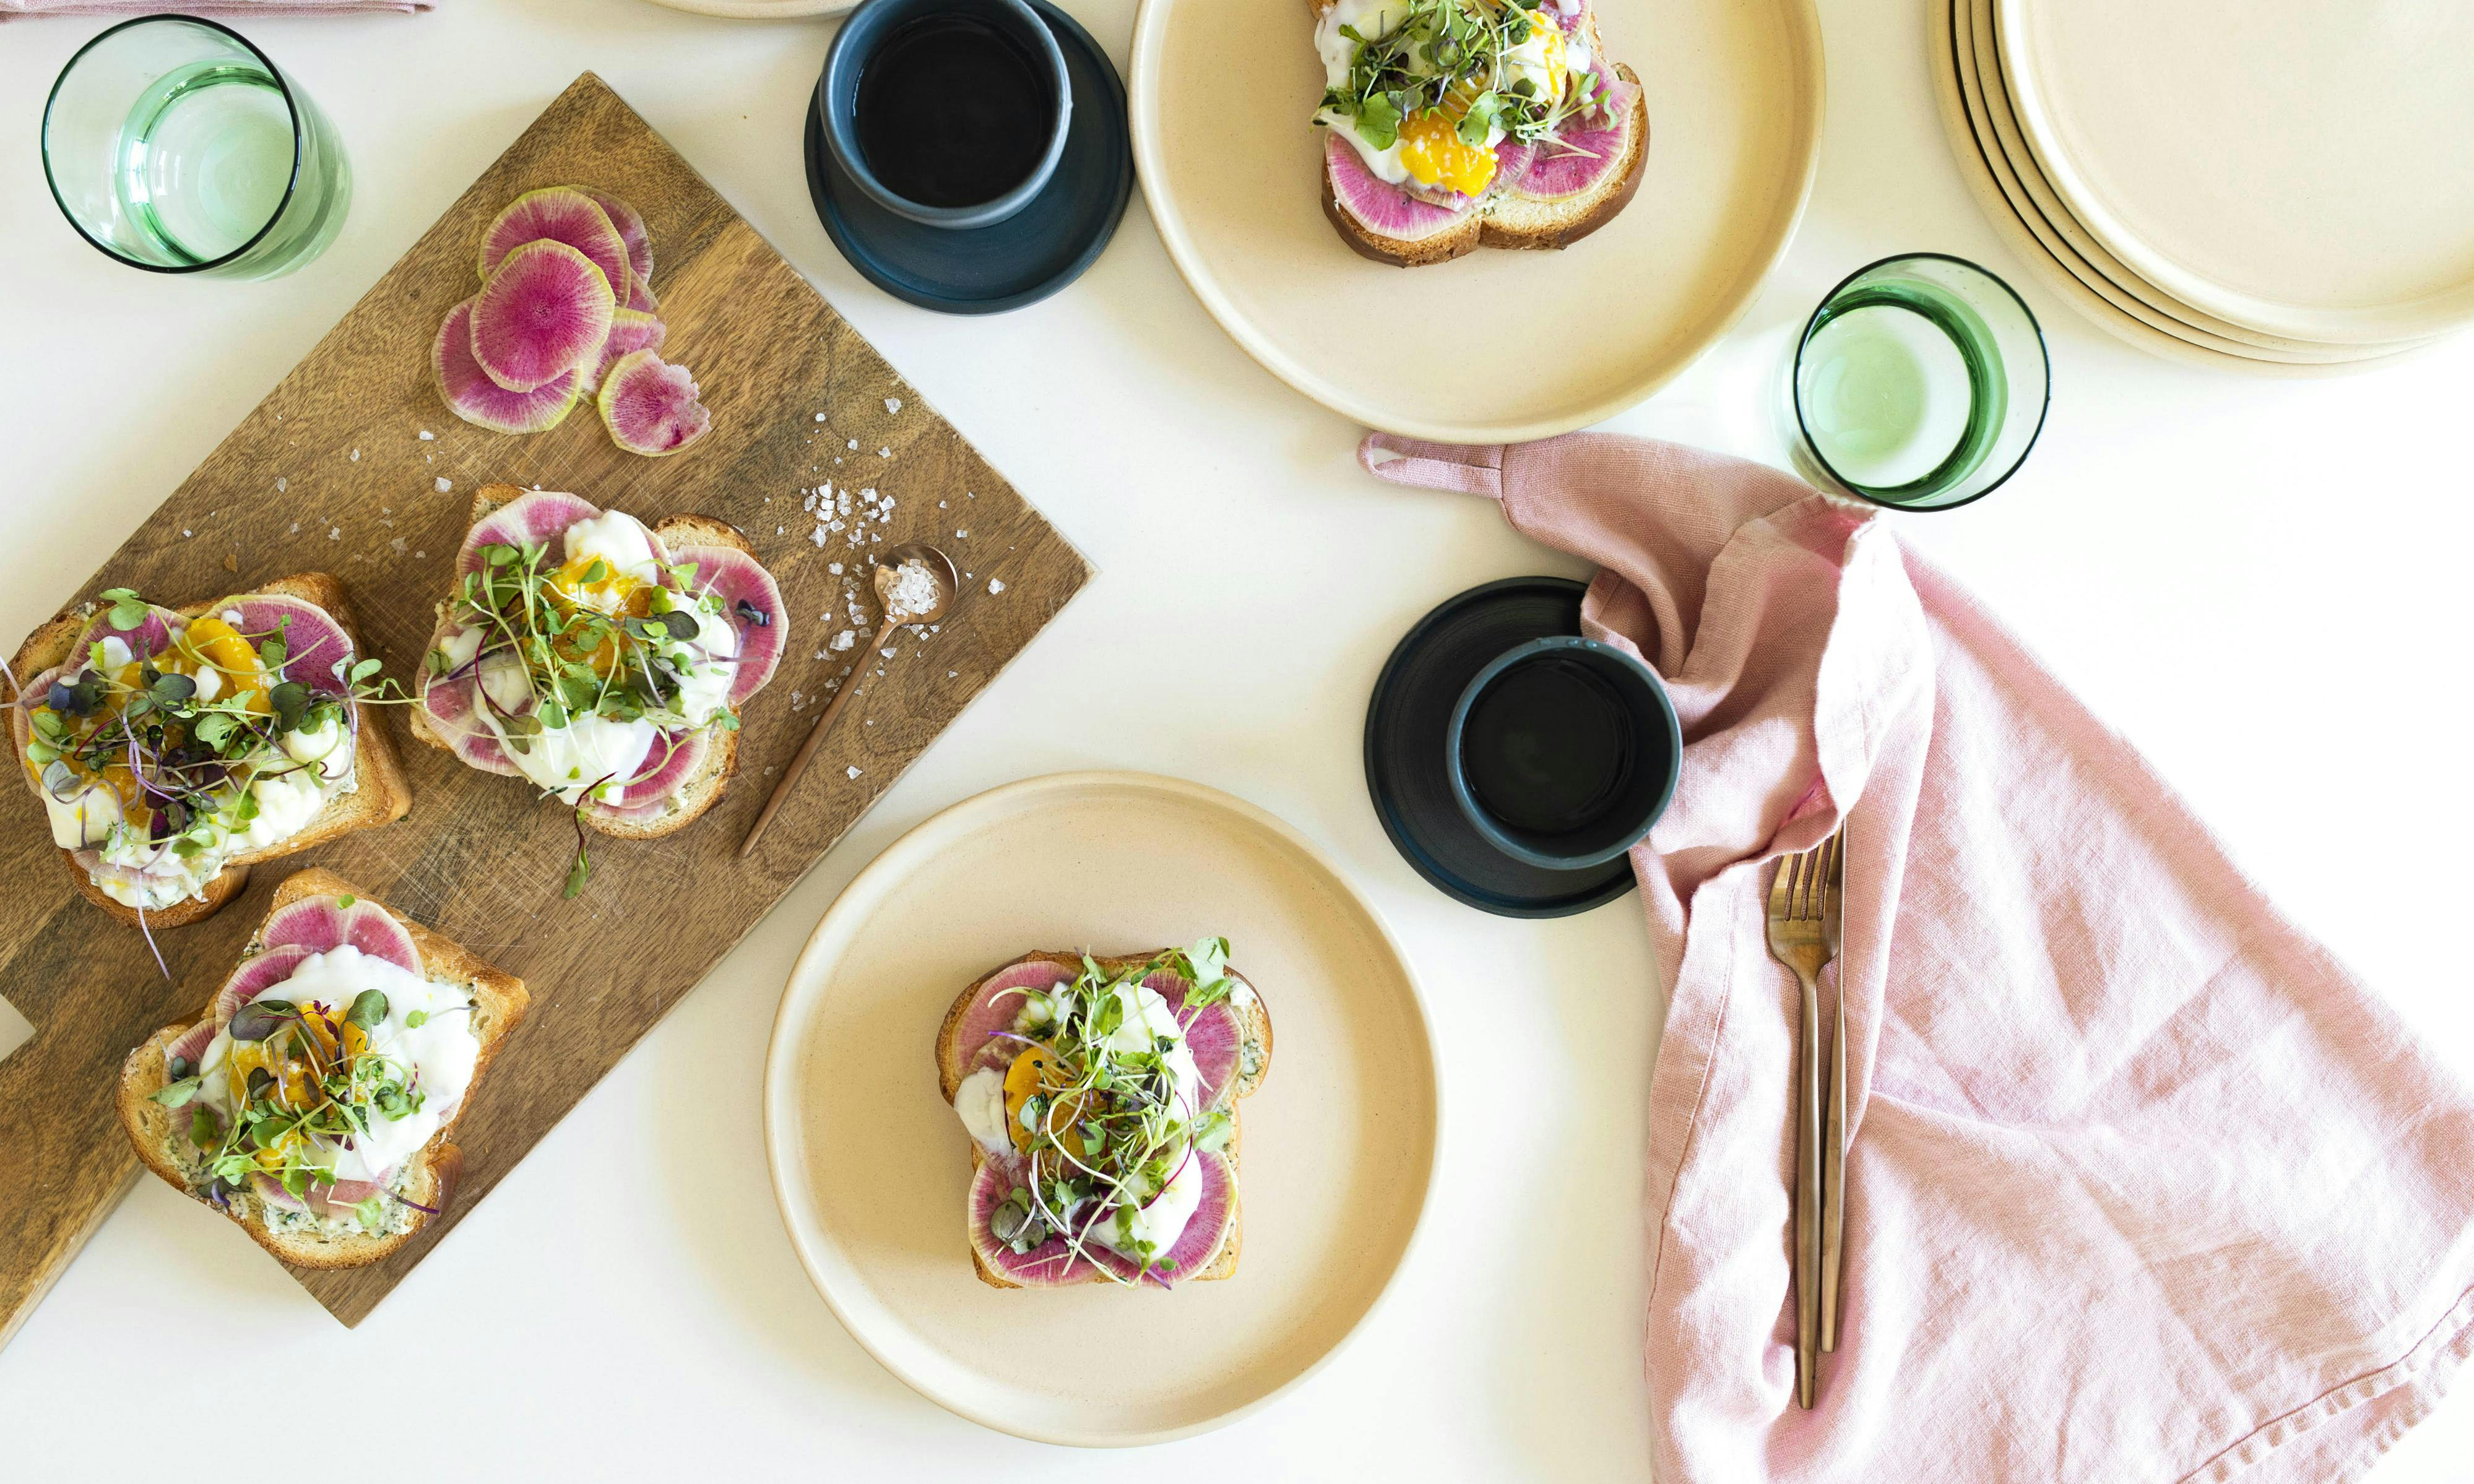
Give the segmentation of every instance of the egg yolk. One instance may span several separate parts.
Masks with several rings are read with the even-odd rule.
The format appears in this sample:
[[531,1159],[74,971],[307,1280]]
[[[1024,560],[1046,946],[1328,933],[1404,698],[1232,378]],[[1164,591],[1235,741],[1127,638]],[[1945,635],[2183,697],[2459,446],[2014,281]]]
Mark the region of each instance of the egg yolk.
[[[1046,1045],[1032,1045],[1017,1055],[1007,1069],[1003,1086],[1008,1133],[1016,1149],[1028,1153],[1034,1132],[1023,1123],[1023,1109],[1033,1095],[1050,1092],[1072,1082],[1072,1074],[1055,1051]],[[1049,1105],[1043,1122],[1044,1131],[1061,1137],[1080,1120],[1084,1096],[1079,1094]]]
[[1473,197],[1485,191],[1495,173],[1497,161],[1492,149],[1469,144],[1458,134],[1461,110],[1447,104],[1445,108],[1426,110],[1401,123],[1398,132],[1401,163],[1413,180],[1427,187],[1442,185]]
[[[570,560],[548,574],[543,588],[552,606],[563,617],[570,619],[585,611],[614,620],[650,615],[656,584],[618,571],[601,557],[580,556]],[[596,673],[606,677],[616,672],[623,663],[622,642],[614,634],[588,650],[582,646],[582,636],[572,631],[554,640],[553,647],[562,658],[590,664]]]

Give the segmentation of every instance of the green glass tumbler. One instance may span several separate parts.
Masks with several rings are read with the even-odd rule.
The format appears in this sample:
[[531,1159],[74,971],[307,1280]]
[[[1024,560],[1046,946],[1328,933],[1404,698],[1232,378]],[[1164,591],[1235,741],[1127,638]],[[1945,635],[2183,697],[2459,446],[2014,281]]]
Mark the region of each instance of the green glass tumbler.
[[165,15],[130,20],[102,32],[73,57],[52,88],[42,122],[41,145],[47,181],[60,208],[83,237],[113,259],[148,271],[238,279],[267,279],[303,266],[332,242],[349,209],[352,173],[330,119],[263,52],[225,26],[194,16]]
[[2000,486],[2021,466],[2040,433],[2050,400],[2050,368],[2041,328],[2023,300],[1999,278],[1963,258],[1912,253],[1871,263],[1843,280],[1814,310],[1797,340],[1783,379],[1781,412],[1792,459],[1807,479],[1895,509],[1940,510],[1971,502]]

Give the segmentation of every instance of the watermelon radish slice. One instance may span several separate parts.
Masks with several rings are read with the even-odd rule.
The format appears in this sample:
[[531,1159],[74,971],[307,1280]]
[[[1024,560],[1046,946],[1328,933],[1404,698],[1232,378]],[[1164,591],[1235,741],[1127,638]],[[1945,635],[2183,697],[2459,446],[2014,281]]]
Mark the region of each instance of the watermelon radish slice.
[[998,1156],[985,1158],[974,1175],[967,1198],[967,1226],[974,1251],[991,1270],[1009,1281],[1025,1287],[1050,1287],[1086,1281],[1095,1276],[1094,1264],[1073,1253],[1066,1238],[1058,1234],[1025,1253],[1016,1253],[994,1234],[991,1223],[995,1213],[1014,1190],[1028,1184],[1031,1162],[1017,1156]]
[[280,636],[287,651],[280,676],[327,696],[342,695],[350,689],[346,676],[353,655],[351,639],[333,617],[317,605],[301,598],[279,595],[251,595],[228,600],[217,612],[240,616],[235,628],[255,645]]
[[338,896],[327,895],[304,898],[287,905],[269,916],[260,933],[261,941],[269,948],[298,944],[313,953],[325,953],[347,944],[372,958],[384,960],[418,975],[423,969],[412,936],[392,914],[371,902],[356,900],[347,907]]
[[1194,1058],[1201,1082],[1200,1103],[1206,1108],[1224,1102],[1236,1078],[1244,1028],[1234,1010],[1225,999],[1189,1014],[1185,1008],[1186,995],[1195,987],[1190,981],[1162,969],[1147,976],[1143,985],[1160,994],[1173,1014],[1186,1027],[1186,1045]]
[[289,979],[303,961],[312,955],[313,950],[298,944],[271,948],[241,962],[218,991],[214,1001],[214,1021],[220,1030],[238,1010],[269,988]]
[[639,773],[621,788],[617,799],[607,802],[588,797],[579,806],[601,818],[616,820],[640,819],[658,813],[705,764],[713,747],[708,730],[680,728],[659,734]]
[[1329,182],[1336,202],[1369,231],[1383,237],[1406,241],[1423,240],[1456,225],[1467,214],[1468,207],[1448,207],[1425,201],[1372,175],[1354,147],[1342,138],[1336,131],[1326,130],[1323,145]]
[[771,679],[786,647],[788,622],[786,605],[777,582],[762,564],[747,553],[732,547],[681,547],[674,555],[679,565],[693,564],[696,572],[691,589],[695,596],[713,595],[720,599],[726,617],[736,629],[739,641],[737,668],[728,698],[733,707],[745,703]]
[[578,401],[580,379],[572,370],[529,392],[509,391],[491,378],[473,356],[471,317],[474,302],[470,299],[449,311],[433,344],[431,360],[434,380],[449,409],[464,421],[496,431],[520,435],[545,431],[564,421]]
[[955,1042],[965,1071],[983,1065],[1007,1065],[1020,1049],[1019,1043],[1003,1038],[1000,1033],[1013,1033],[1029,993],[1046,993],[1059,984],[1070,984],[1076,976],[1077,969],[1034,959],[1007,966],[986,979],[959,1020]]
[[580,381],[580,390],[587,395],[595,393],[611,366],[618,359],[636,351],[659,349],[666,336],[666,325],[652,314],[630,308],[621,308],[615,311],[611,329],[598,358]]
[[666,456],[680,450],[711,429],[712,414],[699,401],[699,388],[686,368],[664,362],[655,353],[646,349],[621,357],[608,369],[597,398],[599,412],[615,443],[624,450],[648,456]]
[[592,188],[579,186],[571,188],[588,197],[602,209],[618,233],[625,247],[633,282],[648,282],[654,269],[648,231],[642,216],[630,204],[619,198]]
[[600,270],[616,303],[625,303],[633,278],[630,252],[620,229],[592,196],[572,187],[553,187],[527,192],[515,199],[483,232],[478,274],[486,284],[518,250],[536,241],[555,241],[576,251]]
[[188,1063],[189,1071],[193,1076],[219,1028],[213,1018],[206,1016],[178,1038],[165,1051],[167,1075],[172,1058],[179,1058]]
[[494,511],[470,528],[459,553],[456,570],[459,575],[478,570],[486,562],[481,550],[488,546],[552,546],[560,542],[569,526],[602,514],[600,508],[576,495],[552,491],[530,491]]
[[573,248],[558,241],[529,241],[506,254],[472,305],[469,333],[474,359],[490,378],[508,391],[527,392],[542,388],[596,356],[610,330],[618,302],[604,271]]
[[133,657],[143,659],[171,648],[174,639],[187,627],[187,619],[173,611],[148,604],[146,617],[134,629],[123,630],[113,626],[110,604],[101,607],[72,646],[72,664],[81,664],[92,645],[106,639],[117,639],[129,647]]
[[658,314],[659,304],[648,283],[640,280],[631,285],[631,290],[625,304],[627,308],[648,314]]
[[[1218,1256],[1235,1224],[1237,1213],[1235,1166],[1225,1156],[1196,1150],[1191,1156],[1201,1163],[1202,1189],[1198,1205],[1176,1241],[1154,1260],[1154,1270],[1143,1275],[1141,1281],[1167,1288],[1209,1267]],[[1123,1278],[1132,1280],[1140,1270],[1138,1264],[1106,1249],[1086,1243],[1094,1261]]]
[[433,724],[460,759],[480,770],[510,776],[521,776],[521,771],[484,721],[472,714],[479,696],[477,677],[468,673],[446,679],[428,676],[422,692],[423,704]]
[[1640,89],[1634,84],[1617,79],[1608,81],[1600,126],[1570,131],[1540,146],[1522,174],[1509,184],[1514,194],[1531,201],[1555,201],[1580,195],[1599,186],[1624,158],[1633,108]]

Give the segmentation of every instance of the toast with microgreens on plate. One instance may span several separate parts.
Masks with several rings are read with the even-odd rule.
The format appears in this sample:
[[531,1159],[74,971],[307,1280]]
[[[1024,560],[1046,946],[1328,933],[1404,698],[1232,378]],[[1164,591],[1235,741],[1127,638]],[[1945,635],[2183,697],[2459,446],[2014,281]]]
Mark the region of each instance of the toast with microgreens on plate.
[[523,983],[324,870],[306,870],[283,881],[232,972],[201,1016],[165,1027],[125,1058],[116,1104],[139,1158],[159,1177],[230,1217],[276,1257],[300,1267],[343,1269],[376,1261],[399,1248],[449,1203],[462,1159],[449,1138],[494,1058],[529,1006]]
[[112,915],[151,931],[206,918],[246,885],[250,865],[403,817],[412,796],[389,737],[364,714],[379,697],[378,660],[363,657],[341,583],[313,572],[181,609],[158,606],[122,588],[61,615],[24,642],[11,669],[11,735],[25,779],[47,813],[54,841],[80,890]]
[[772,676],[788,641],[788,619],[779,587],[734,526],[707,516],[674,515],[652,526],[569,494],[490,484],[477,493],[449,595],[438,605],[438,624],[415,686],[413,735],[482,770],[521,778],[575,811],[579,844],[567,893],[579,891],[590,868],[582,829],[637,839],[666,836],[696,820],[719,799],[736,766],[740,710]]
[[1327,86],[1313,119],[1323,133],[1322,190],[1324,212],[1346,243],[1364,256],[1404,267],[1446,261],[1477,248],[1561,249],[1594,231],[1627,207],[1639,184],[1650,134],[1646,99],[1635,72],[1607,59],[1589,0],[1310,0]]
[[974,1172],[965,1203],[965,1224],[978,1277],[998,1288],[1051,1287],[1091,1282],[1163,1286],[1233,1276],[1243,1240],[1238,1192],[1239,1100],[1254,1092],[1268,1070],[1272,1049],[1271,1018],[1254,987],[1228,966],[1226,940],[1210,937],[1187,949],[1104,959],[1044,950],[1006,964],[963,990],[947,1013],[934,1046],[941,1091],[969,1133]]

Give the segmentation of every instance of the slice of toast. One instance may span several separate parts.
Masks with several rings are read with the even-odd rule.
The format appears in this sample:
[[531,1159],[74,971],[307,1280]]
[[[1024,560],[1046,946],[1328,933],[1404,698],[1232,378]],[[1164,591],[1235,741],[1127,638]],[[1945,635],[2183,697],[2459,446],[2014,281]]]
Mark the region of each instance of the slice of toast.
[[[473,986],[475,1006],[471,1022],[482,1045],[463,1103],[431,1139],[407,1162],[410,1168],[397,1187],[407,1201],[443,1212],[452,1198],[463,1156],[449,1136],[477,1095],[493,1059],[529,1007],[525,985],[462,946],[390,910],[412,937],[426,979]],[[164,1107],[151,1096],[168,1083],[167,1050],[213,1010],[211,1002],[204,1013],[167,1026],[131,1052],[122,1066],[116,1099],[120,1120],[146,1167],[203,1204],[214,1205],[193,1181],[182,1151],[187,1142],[188,1110]],[[432,1219],[431,1212],[411,1208],[404,1226],[383,1233],[278,1229],[254,1191],[230,1195],[224,1212],[273,1255],[293,1266],[317,1269],[349,1268],[378,1261],[400,1248]],[[294,874],[279,885],[268,905],[268,915],[295,901],[313,896],[349,895],[384,908],[384,904],[330,872],[315,868]],[[263,948],[255,933],[240,956],[245,960]]]
[[[1234,1276],[1243,1243],[1242,1163],[1242,1115],[1237,1104],[1259,1088],[1271,1061],[1273,1035],[1268,1011],[1252,985],[1232,968],[1225,971],[1243,986],[1243,993],[1229,1001],[1241,1023],[1241,1049],[1237,1076],[1230,1088],[1231,1132],[1225,1153],[1233,1169],[1242,1172],[1237,1189],[1231,1191],[1232,1216],[1229,1233],[1210,1266],[1179,1281],[1214,1280]],[[966,1012],[989,979],[1025,962],[1043,961],[1056,964],[1060,980],[1070,982],[1082,971],[1080,954],[1044,949],[1010,960],[974,981],[958,995],[942,1022],[934,1046],[941,1095],[951,1106],[978,1048],[961,1047],[958,1034]],[[1005,1289],[1023,1287],[991,1270],[973,1247],[970,1253],[977,1277],[989,1286]],[[1107,973],[1151,962],[1157,952],[1093,959]],[[975,1138],[969,1144],[974,1176],[985,1159],[985,1153]],[[1112,1280],[1095,1272],[1086,1281],[1104,1282]]]
[[[353,790],[337,794],[301,832],[276,844],[235,855],[206,886],[204,894],[141,912],[103,893],[67,848],[58,853],[80,892],[123,923],[154,930],[177,927],[207,918],[246,887],[252,864],[291,855],[359,830],[378,827],[404,817],[413,798],[391,737],[356,700],[352,702],[359,720],[356,733]],[[213,612],[236,597],[256,594],[287,596],[313,603],[332,617],[350,640],[354,656],[367,656],[342,583],[330,574],[311,572],[298,574],[172,610],[192,619]],[[24,641],[12,662],[15,677],[28,678],[62,663],[101,605],[89,602],[61,614]],[[12,705],[18,696],[11,684],[0,700]]]
[[[698,819],[720,800],[737,767],[740,735],[736,730],[716,728],[708,738],[709,747],[704,762],[665,803],[664,810],[644,819],[609,819],[584,810],[578,815],[584,825],[609,837],[648,839],[672,834]],[[737,527],[715,517],[680,513],[651,527],[667,546],[724,546],[754,554],[752,546]],[[468,531],[502,506],[529,492],[520,486],[491,483],[475,492],[468,521]],[[424,705],[407,707],[412,736],[432,746],[452,752],[452,743],[435,729]],[[451,599],[442,598],[436,606],[437,625],[431,641],[434,649],[446,628]]]
[[[1393,266],[1417,267],[1451,260],[1483,247],[1517,250],[1560,250],[1590,234],[1622,211],[1638,190],[1650,134],[1646,97],[1632,67],[1618,62],[1612,71],[1637,88],[1626,119],[1622,158],[1589,191],[1556,201],[1534,201],[1498,188],[1480,199],[1458,222],[1427,236],[1412,239],[1394,238],[1371,229],[1339,203],[1327,160],[1321,181],[1322,210],[1344,242],[1362,256]],[[1591,56],[1605,56],[1593,6],[1585,18]],[[1309,0],[1318,21],[1334,0]]]

